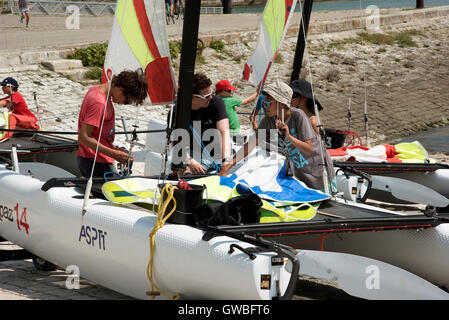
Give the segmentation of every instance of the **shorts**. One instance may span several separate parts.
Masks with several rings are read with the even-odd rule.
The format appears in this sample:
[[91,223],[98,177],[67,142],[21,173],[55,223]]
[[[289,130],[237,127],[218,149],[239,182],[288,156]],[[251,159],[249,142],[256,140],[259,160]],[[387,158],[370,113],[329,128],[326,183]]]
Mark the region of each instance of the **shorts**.
[[26,8],[24,9],[19,9],[21,10],[21,14],[22,16],[26,14],[30,14],[30,9]]
[[[78,156],[77,161],[78,167],[83,177],[89,178],[91,174],[93,163],[94,158],[86,158]],[[93,177],[99,177],[104,178],[105,173],[111,172],[115,173],[117,172],[114,165],[111,163],[102,163],[96,162],[95,165],[94,174],[93,172]]]

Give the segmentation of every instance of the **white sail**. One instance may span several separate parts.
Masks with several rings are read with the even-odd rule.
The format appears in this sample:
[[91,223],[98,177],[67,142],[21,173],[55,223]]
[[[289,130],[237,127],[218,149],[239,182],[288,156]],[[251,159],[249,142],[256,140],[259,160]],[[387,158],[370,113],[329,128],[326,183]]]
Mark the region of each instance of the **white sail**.
[[172,102],[175,97],[175,78],[171,63],[165,21],[165,10],[163,1],[138,0],[118,0],[111,35],[105,60],[102,79],[103,82],[110,80],[113,74],[117,74],[126,69],[131,70],[142,68],[145,72],[148,84],[148,96],[152,104],[160,104]]
[[277,54],[288,27],[292,15],[296,5],[296,0],[287,0],[283,1],[275,0],[268,0],[263,13],[259,28],[259,39],[256,47],[251,56],[245,64],[243,74],[243,79],[248,81],[254,85],[257,86],[264,83],[272,63]]

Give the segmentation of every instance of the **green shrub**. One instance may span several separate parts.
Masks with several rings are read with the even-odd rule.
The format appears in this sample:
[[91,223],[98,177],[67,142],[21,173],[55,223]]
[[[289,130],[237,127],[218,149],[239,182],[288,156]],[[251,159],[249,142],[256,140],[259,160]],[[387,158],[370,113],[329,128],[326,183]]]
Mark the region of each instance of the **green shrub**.
[[85,48],[77,49],[74,53],[67,56],[68,59],[76,59],[81,60],[84,66],[95,67],[93,66],[101,67],[103,66],[107,50],[108,44],[107,42],[103,43],[96,43],[89,46]]
[[395,40],[399,47],[403,48],[404,47],[417,47],[418,45],[412,39],[409,33],[400,33],[396,35]]
[[393,45],[394,43],[394,38],[392,35],[380,33],[371,33],[363,32],[358,34],[362,41],[366,41],[366,42],[378,45],[382,45],[384,44],[389,45]]
[[86,78],[94,80],[100,80],[100,79],[102,75],[102,68],[96,66],[94,67],[86,73]]
[[196,57],[196,62],[200,64],[206,64],[206,60],[204,56],[198,55]]
[[181,51],[182,43],[181,41],[169,41],[169,47],[170,55],[171,59],[176,59],[179,55]]
[[223,50],[225,46],[225,43],[223,41],[217,40],[215,40],[210,42],[209,47],[219,52]]

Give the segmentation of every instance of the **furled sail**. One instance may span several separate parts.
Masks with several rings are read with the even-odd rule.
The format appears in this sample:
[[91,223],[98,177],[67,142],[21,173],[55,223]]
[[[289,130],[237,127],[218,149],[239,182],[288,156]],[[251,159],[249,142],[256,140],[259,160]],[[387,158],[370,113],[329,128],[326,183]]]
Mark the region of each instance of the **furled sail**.
[[102,82],[110,80],[113,74],[117,74],[126,69],[131,70],[141,68],[145,71],[148,84],[148,95],[152,104],[159,104],[171,102],[175,99],[175,76],[171,65],[165,20],[165,12],[164,1],[154,0],[118,0],[113,23],[111,36],[104,64]]
[[254,85],[257,86],[264,83],[272,63],[277,54],[288,27],[290,20],[295,8],[297,0],[268,0],[263,13],[259,28],[259,37],[257,45],[251,56],[245,64],[243,74],[243,79],[248,81]]

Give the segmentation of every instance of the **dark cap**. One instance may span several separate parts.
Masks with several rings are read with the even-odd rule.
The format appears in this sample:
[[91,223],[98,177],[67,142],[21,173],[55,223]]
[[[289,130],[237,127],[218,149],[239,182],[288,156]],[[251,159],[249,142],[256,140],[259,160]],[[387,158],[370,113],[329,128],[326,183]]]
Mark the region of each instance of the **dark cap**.
[[11,77],[6,77],[0,84],[2,86],[9,86],[9,85],[13,86],[16,91],[18,90],[18,83],[15,79]]
[[[312,88],[311,84],[308,82],[304,80],[295,80],[290,83],[290,87],[292,88],[293,92],[293,96],[298,95],[299,95],[311,100],[313,99]],[[316,98],[314,99],[317,105],[317,107],[319,111],[323,110],[323,108],[318,100]]]

